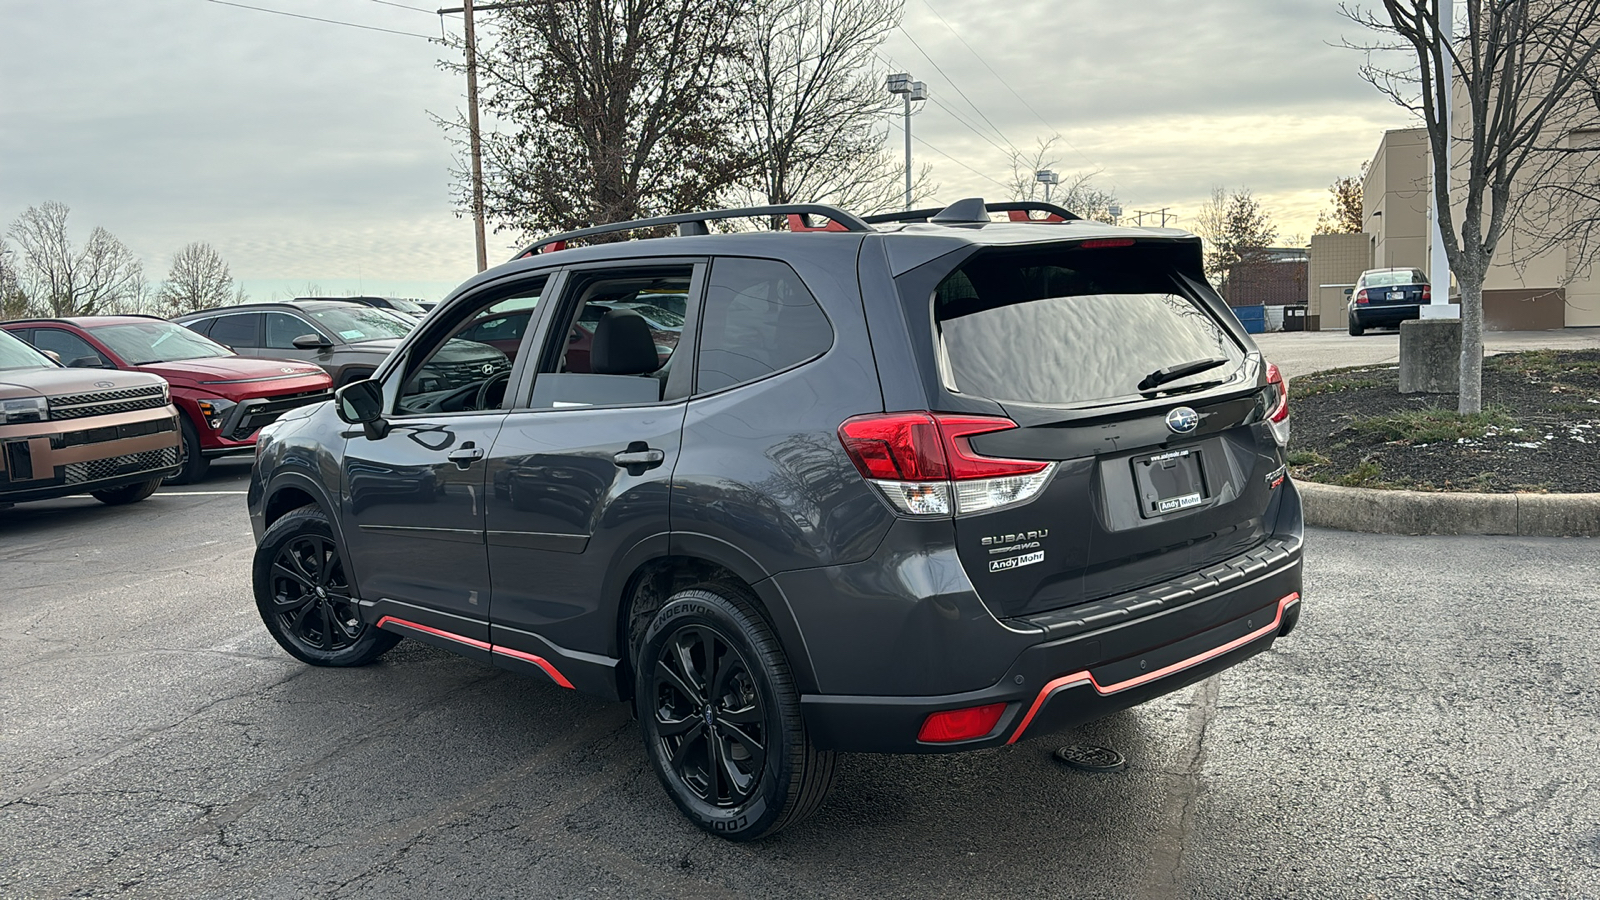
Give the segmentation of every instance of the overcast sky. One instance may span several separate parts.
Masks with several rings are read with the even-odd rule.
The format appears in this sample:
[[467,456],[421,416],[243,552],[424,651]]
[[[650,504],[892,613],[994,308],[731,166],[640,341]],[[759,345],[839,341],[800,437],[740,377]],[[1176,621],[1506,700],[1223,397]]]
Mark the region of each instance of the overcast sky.
[[[437,67],[441,23],[430,0],[334,0],[239,0],[254,5],[406,32],[393,34],[274,15],[203,0],[0,0],[0,225],[46,199],[68,203],[75,240],[102,225],[139,253],[153,281],[165,275],[172,253],[188,241],[209,241],[258,300],[307,288],[437,298],[473,272],[471,224],[454,216],[450,191],[451,151],[429,115],[450,115],[462,103],[463,84]],[[1116,192],[1126,211],[1173,206],[1181,226],[1214,185],[1249,186],[1264,201],[1285,234],[1308,233],[1335,177],[1355,173],[1387,129],[1411,124],[1357,77],[1358,55],[1329,45],[1358,32],[1328,0],[907,0],[905,23],[881,54],[928,85],[934,99],[913,121],[918,163],[929,162],[943,202],[970,196],[999,197],[1010,163],[996,144],[1031,150],[1038,139],[1059,133],[1059,171],[1098,171],[1097,183]],[[491,262],[508,257],[510,238],[491,237]],[[992,133],[966,101],[976,104],[1001,135]],[[900,147],[898,126],[887,139]]]

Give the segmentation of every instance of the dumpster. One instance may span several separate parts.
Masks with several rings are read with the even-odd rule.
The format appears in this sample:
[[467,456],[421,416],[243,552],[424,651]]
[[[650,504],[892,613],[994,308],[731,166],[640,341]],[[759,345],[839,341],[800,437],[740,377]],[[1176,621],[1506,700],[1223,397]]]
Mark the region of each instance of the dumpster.
[[1307,331],[1307,306],[1303,305],[1284,306],[1284,317],[1283,330],[1287,332]]
[[1248,333],[1255,334],[1261,334],[1265,332],[1266,328],[1265,305],[1254,305],[1252,306],[1239,306],[1231,307],[1233,312]]

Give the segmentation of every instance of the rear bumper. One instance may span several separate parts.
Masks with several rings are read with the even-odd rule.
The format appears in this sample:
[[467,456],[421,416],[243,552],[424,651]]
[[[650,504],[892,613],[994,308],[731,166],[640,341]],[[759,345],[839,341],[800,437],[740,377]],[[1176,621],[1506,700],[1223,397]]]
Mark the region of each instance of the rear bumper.
[[1352,315],[1362,326],[1377,327],[1392,326],[1404,321],[1420,318],[1420,307],[1416,305],[1364,305],[1354,307]]
[[[1298,618],[1302,585],[1301,555],[1297,540],[1291,552],[1253,577],[1148,615],[1027,647],[1000,681],[982,690],[935,696],[868,696],[804,695],[801,702],[809,733],[820,748],[863,752],[942,753],[1001,746],[1099,718],[1195,683],[1265,650]],[[923,721],[932,712],[1005,702],[1006,710],[988,736],[956,743],[923,743],[916,738]]]

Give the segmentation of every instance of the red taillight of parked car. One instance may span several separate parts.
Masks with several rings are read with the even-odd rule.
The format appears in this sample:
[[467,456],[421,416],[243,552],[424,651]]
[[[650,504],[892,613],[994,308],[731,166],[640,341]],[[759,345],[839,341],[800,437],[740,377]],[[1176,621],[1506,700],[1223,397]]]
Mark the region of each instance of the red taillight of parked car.
[[1017,428],[1012,420],[1000,417],[956,415],[921,411],[857,416],[843,422],[838,430],[839,440],[862,476],[877,485],[898,511],[912,515],[949,515],[955,512],[978,512],[1022,502],[1037,494],[1054,470],[1051,462],[988,457],[971,448],[970,437]]
[[927,743],[945,743],[970,740],[982,737],[990,733],[1004,712],[1007,704],[997,703],[982,706],[936,712],[926,718],[918,734],[918,740]]
[[1421,291],[1421,300],[1423,303],[1427,303],[1431,302],[1431,285],[1423,285]]
[[1271,428],[1276,442],[1281,446],[1287,447],[1289,440],[1290,430],[1287,381],[1275,363],[1268,363],[1266,375],[1269,393],[1269,411],[1266,416],[1266,420]]
[[1370,301],[1367,289],[1362,289],[1355,294],[1355,302],[1358,304],[1368,304]]

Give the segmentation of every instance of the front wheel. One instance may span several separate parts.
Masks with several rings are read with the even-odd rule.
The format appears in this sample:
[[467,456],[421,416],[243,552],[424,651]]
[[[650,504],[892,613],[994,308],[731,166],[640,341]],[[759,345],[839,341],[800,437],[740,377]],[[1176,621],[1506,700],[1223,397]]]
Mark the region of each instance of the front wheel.
[[362,619],[329,520],[317,505],[309,505],[286,514],[267,529],[254,557],[253,584],[258,610],[269,632],[290,655],[313,665],[343,667],[364,665],[376,659],[399,642],[400,636],[382,631]]
[[732,585],[706,584],[675,593],[653,617],[635,660],[636,698],[647,755],[666,790],[683,813],[703,830],[730,840],[751,842],[804,819],[820,807],[833,780],[835,755],[812,747],[802,720],[798,693],[781,648],[746,593]]
[[163,479],[157,478],[117,488],[91,492],[91,496],[103,503],[109,505],[122,505],[137,502],[145,499],[152,495],[163,484]]
[[210,460],[203,455],[198,430],[187,414],[181,414],[180,418],[181,436],[179,471],[166,478],[166,483],[175,485],[190,484],[203,479],[209,468]]

